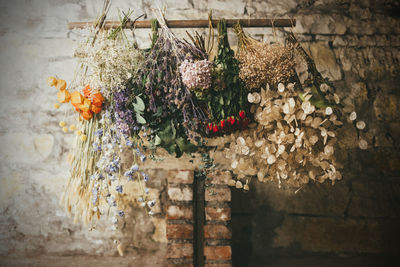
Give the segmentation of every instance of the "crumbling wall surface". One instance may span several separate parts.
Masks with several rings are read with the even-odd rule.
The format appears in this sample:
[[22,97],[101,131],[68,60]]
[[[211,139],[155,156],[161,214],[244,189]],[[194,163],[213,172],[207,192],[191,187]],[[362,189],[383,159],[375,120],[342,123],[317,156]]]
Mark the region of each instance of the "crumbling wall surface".
[[[300,42],[316,61],[318,69],[335,83],[339,94],[367,124],[366,131],[358,132],[352,127],[343,130],[340,140],[341,158],[344,163],[343,180],[333,186],[329,184],[311,184],[303,187],[295,194],[293,189],[278,189],[275,184],[263,184],[253,181],[249,195],[232,190],[233,262],[235,266],[254,266],[308,264],[307,260],[331,260],[332,266],[344,265],[352,259],[355,266],[368,266],[376,260],[399,251],[398,238],[400,184],[399,179],[400,95],[399,90],[400,30],[399,1],[303,0],[270,0],[264,1],[228,0],[166,1],[166,17],[170,19],[204,19],[212,8],[215,18],[271,18],[292,17],[297,19],[297,26],[293,29]],[[78,35],[67,30],[66,23],[70,21],[87,21],[95,19],[102,6],[102,0],[17,0],[0,2],[0,121],[0,265],[71,266],[71,260],[81,265],[164,266],[167,247],[166,234],[165,207],[161,203],[157,214],[152,219],[139,209],[133,214],[130,230],[121,234],[108,230],[106,221],[100,220],[95,230],[74,222],[59,205],[59,200],[69,174],[67,160],[73,135],[64,135],[57,124],[65,115],[54,110],[55,92],[44,83],[49,75],[60,75],[67,81],[72,79],[76,63],[73,57],[73,47]],[[189,158],[178,161],[172,158],[162,164],[152,163],[151,181],[150,186],[158,199],[165,199],[167,169],[190,169]],[[136,16],[145,13],[151,19],[155,1],[142,0],[138,1],[114,0],[109,18],[117,20],[117,8],[124,10],[133,7]],[[282,41],[288,29],[248,29],[255,38],[267,41]],[[117,257],[114,241],[122,236],[133,240],[124,258]],[[149,45],[148,30],[138,30],[135,35],[143,46]],[[357,144],[359,134],[369,142],[368,150],[360,151]],[[231,44],[235,46],[236,38],[231,31]],[[181,37],[185,31],[176,30]]]

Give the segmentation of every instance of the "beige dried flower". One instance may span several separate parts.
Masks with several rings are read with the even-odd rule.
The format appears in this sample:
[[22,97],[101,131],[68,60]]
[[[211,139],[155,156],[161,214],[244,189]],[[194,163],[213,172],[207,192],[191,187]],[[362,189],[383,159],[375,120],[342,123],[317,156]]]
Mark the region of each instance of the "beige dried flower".
[[353,121],[356,120],[357,116],[356,112],[354,111],[350,113],[349,118],[352,122]]
[[[295,73],[293,55],[293,48],[291,45],[285,46],[281,44],[276,44],[272,45],[265,43],[254,41],[241,48],[240,52],[238,55],[238,59],[240,63],[240,71],[239,76],[246,84],[249,89],[259,89],[269,83],[270,84],[286,83]],[[280,86],[279,90],[285,90],[285,88]]]
[[359,140],[359,145],[360,149],[366,150],[368,147],[368,142],[366,140],[362,139]]
[[[303,102],[292,86],[278,85],[282,90],[271,90],[269,86],[261,89],[260,93],[252,93],[248,95],[248,100],[253,104],[252,108],[257,126],[232,136],[234,141],[225,151],[226,157],[230,159],[233,172],[237,175],[238,179],[235,184],[236,187],[245,188],[240,180],[248,176],[256,175],[259,182],[277,181],[280,187],[283,183],[297,187],[312,180],[322,182],[328,179],[333,183],[341,178],[334,155],[336,139],[336,127],[342,124],[337,118],[332,109],[318,108],[310,103],[311,94],[306,90]],[[256,103],[256,94],[260,96],[260,101]],[[234,181],[228,183],[233,186]]]
[[359,121],[356,123],[356,127],[360,130],[362,130],[366,127],[366,123],[363,121]]

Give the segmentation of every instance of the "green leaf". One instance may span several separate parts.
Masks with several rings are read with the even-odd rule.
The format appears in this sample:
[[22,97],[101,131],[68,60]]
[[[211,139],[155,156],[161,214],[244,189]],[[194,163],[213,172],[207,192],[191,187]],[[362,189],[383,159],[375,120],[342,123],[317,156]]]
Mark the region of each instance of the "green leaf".
[[186,139],[186,140],[182,137],[180,137],[176,139],[176,143],[181,151],[184,153],[192,153],[196,151],[196,146],[191,143]]
[[174,144],[169,144],[171,145],[161,146],[170,154],[174,154],[176,149],[175,150],[176,145]]
[[299,98],[304,102],[305,99],[303,94],[301,93],[299,93]]
[[173,139],[177,138],[176,137],[176,130],[172,121],[171,122],[172,136]]
[[160,145],[162,140],[161,139],[157,134],[155,137],[154,144],[155,146]]
[[142,124],[146,124],[146,120],[138,113],[136,113],[136,119],[138,122],[138,123]]
[[138,96],[136,96],[136,102],[138,103],[134,104],[135,110],[135,111],[137,110],[143,112],[145,109],[145,104],[143,100]]
[[326,107],[327,105],[324,98],[319,92],[315,86],[313,86],[312,89],[312,99],[311,97],[310,102],[314,105],[319,108]]
[[173,132],[171,127],[171,123],[168,121],[160,126],[161,129],[164,129],[158,132],[158,134],[159,138],[161,139],[163,144],[168,144],[174,143],[174,140],[175,136],[173,136]]

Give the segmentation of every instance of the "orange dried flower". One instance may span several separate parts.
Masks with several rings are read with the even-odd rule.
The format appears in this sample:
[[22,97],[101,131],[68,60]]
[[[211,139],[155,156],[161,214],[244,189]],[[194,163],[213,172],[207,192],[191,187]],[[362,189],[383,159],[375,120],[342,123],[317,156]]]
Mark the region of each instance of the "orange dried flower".
[[96,114],[101,112],[102,108],[94,105],[91,106],[91,110],[93,113],[97,113]]
[[71,103],[75,108],[79,107],[79,105],[83,103],[83,97],[78,91],[74,91],[71,95]]
[[66,103],[70,101],[71,97],[70,93],[66,90],[62,90],[57,93],[57,98],[60,103]]
[[61,79],[57,80],[57,81],[56,85],[55,85],[57,89],[61,90],[61,91],[66,89],[66,85],[67,85],[65,80],[62,80]]
[[102,104],[104,100],[104,98],[101,93],[97,91],[98,92],[93,93],[92,95],[93,101],[92,99],[92,104],[96,106],[101,107]]
[[91,111],[90,110],[88,111],[81,111],[81,114],[84,119],[87,120],[91,119],[93,115]]
[[83,104],[78,105],[78,108],[83,111],[88,112],[86,111],[90,111],[91,107],[91,101],[89,99],[85,98],[83,101]]
[[92,88],[91,89],[90,85],[87,85],[83,90],[84,95],[85,97],[89,97],[91,96]]

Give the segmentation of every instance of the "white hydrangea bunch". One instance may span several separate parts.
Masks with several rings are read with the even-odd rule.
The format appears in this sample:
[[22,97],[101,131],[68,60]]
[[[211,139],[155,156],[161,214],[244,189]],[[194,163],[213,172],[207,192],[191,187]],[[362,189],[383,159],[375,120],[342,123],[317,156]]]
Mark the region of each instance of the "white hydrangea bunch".
[[230,159],[233,172],[237,175],[238,181],[230,180],[229,185],[248,190],[248,179],[243,186],[242,181],[248,176],[256,176],[260,182],[277,181],[280,187],[283,182],[294,187],[299,187],[303,184],[308,183],[310,179],[322,183],[328,179],[333,183],[343,177],[338,169],[341,168],[334,155],[336,140],[336,128],[342,124],[334,113],[332,107],[319,108],[310,103],[311,89],[306,89],[301,99],[294,89],[294,84],[284,85],[280,83],[277,90],[271,90],[268,86],[259,93],[248,93],[248,101],[253,104],[251,110],[257,123],[250,129],[240,133],[239,137],[231,135],[232,141],[229,148],[225,149],[226,157]]
[[[88,70],[84,77],[79,77],[84,84],[80,84],[83,86],[90,84],[92,88],[100,88],[107,99],[115,89],[122,85],[136,73],[144,59],[143,52],[136,48],[126,40],[115,39],[109,38],[111,31],[100,31],[97,35],[94,43],[90,40],[86,40],[79,43],[75,51],[75,56],[83,66],[88,66]],[[94,37],[94,32],[89,35]],[[89,30],[90,31],[94,31],[93,29]]]
[[212,67],[212,62],[206,60],[202,60],[194,61],[186,59],[181,64],[179,68],[182,78],[183,83],[190,89],[194,89],[207,90],[210,88],[212,81],[211,71]]

